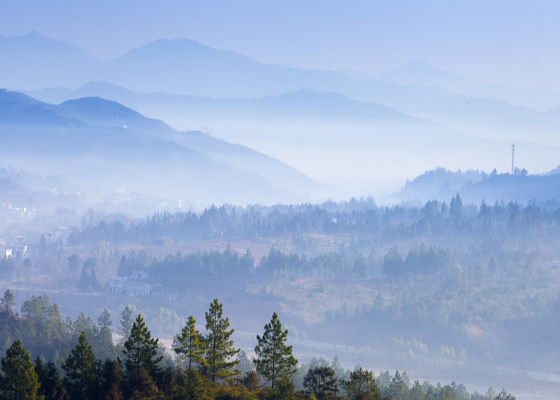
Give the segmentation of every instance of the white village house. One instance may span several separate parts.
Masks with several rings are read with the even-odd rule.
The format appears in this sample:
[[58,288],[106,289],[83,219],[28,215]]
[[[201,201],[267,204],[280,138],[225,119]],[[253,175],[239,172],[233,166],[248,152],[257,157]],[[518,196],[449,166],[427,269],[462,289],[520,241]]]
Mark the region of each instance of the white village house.
[[160,287],[155,288],[156,285],[152,284],[148,279],[148,274],[143,271],[134,271],[129,278],[125,277],[115,277],[110,279],[108,283],[108,290],[112,293],[120,293],[129,296],[152,296],[167,300],[178,300],[178,293],[164,289]]

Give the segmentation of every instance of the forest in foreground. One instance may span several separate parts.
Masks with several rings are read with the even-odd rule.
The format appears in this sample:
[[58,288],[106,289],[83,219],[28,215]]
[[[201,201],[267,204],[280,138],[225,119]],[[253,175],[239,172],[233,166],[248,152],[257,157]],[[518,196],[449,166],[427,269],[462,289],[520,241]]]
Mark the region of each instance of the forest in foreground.
[[223,305],[215,298],[205,315],[205,328],[201,333],[192,315],[174,338],[172,352],[167,351],[151,333],[141,314],[134,317],[128,306],[123,312],[117,329],[121,335],[117,344],[113,343],[110,313],[105,309],[96,322],[82,314],[76,321],[62,318],[58,305],[51,305],[48,296],[34,297],[22,305],[20,313],[14,313],[15,297],[8,289],[1,300],[0,317],[5,355],[1,360],[0,393],[6,399],[78,400],[91,399],[115,400],[122,399],[320,399],[467,400],[516,400],[504,390],[498,393],[490,386],[486,394],[475,393],[469,394],[462,384],[432,385],[428,381],[411,383],[406,372],[391,374],[387,371],[378,375],[357,365],[353,370],[344,370],[336,358],[330,364],[321,358],[300,365],[287,341],[289,330],[283,328],[277,313],[273,313],[271,321],[265,325],[263,334],[257,336],[255,356],[249,359],[244,351],[236,347],[232,337],[234,331],[224,314]]

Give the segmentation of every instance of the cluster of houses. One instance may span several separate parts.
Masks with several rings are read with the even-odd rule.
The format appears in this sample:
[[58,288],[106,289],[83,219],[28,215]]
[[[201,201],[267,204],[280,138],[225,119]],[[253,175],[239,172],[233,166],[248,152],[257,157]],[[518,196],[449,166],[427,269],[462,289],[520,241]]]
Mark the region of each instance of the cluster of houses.
[[27,208],[15,207],[11,204],[0,204],[0,218],[4,218],[8,222],[13,222],[18,220],[25,219],[30,220],[35,214],[35,208]]
[[11,244],[6,244],[5,240],[0,238],[0,259],[16,256],[18,254],[23,257],[26,257],[28,249],[27,245],[25,244],[23,236],[14,236]]
[[177,300],[179,296],[178,293],[161,287],[161,285],[153,284],[148,278],[148,274],[143,271],[134,271],[129,278],[125,277],[115,277],[110,279],[108,283],[108,288],[109,292],[117,294],[122,294],[135,297],[140,296],[150,296],[166,300],[173,301]]

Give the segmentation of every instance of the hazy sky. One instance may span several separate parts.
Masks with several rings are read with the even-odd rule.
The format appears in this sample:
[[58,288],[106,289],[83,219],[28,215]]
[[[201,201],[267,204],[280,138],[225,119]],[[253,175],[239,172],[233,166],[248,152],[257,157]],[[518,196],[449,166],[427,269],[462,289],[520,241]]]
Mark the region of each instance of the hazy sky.
[[419,58],[449,71],[482,81],[560,91],[560,81],[556,76],[560,68],[559,39],[560,1],[539,1],[491,0],[447,1],[314,1],[273,1],[259,0],[237,1],[192,1],[182,0],[148,1],[143,0],[95,1],[2,0],[2,11],[0,15],[0,33],[9,36],[22,35],[34,29],[43,35],[76,45],[104,59],[109,59],[158,38],[189,38],[216,48],[232,50],[267,63],[286,64],[303,68],[332,69],[353,69],[377,74],[411,60]]

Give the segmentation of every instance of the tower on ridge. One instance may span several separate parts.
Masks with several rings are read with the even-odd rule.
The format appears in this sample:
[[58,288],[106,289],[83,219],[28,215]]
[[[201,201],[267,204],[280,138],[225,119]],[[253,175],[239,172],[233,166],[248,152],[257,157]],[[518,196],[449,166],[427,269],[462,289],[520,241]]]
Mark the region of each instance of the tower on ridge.
[[512,175],[514,175],[514,156],[515,148],[515,144],[510,145],[512,146],[512,171]]

